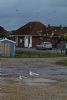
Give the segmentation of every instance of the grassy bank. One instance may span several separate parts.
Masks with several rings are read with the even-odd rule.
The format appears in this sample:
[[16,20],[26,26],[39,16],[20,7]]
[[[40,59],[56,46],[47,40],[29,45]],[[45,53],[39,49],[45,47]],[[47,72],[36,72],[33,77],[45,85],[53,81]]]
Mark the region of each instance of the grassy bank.
[[65,57],[65,55],[60,53],[56,53],[46,52],[38,52],[26,51],[16,51],[15,59],[16,58],[47,58],[60,57]]
[[67,66],[67,59],[62,59],[64,60],[60,60],[55,63],[57,64],[63,65]]

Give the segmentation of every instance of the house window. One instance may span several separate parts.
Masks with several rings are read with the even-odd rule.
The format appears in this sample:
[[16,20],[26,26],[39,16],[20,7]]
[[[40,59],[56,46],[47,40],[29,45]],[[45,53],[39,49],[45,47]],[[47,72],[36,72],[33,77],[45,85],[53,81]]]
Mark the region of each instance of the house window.
[[42,33],[43,31],[42,30],[38,30],[37,33]]
[[24,42],[22,41],[24,40],[20,39],[20,43]]

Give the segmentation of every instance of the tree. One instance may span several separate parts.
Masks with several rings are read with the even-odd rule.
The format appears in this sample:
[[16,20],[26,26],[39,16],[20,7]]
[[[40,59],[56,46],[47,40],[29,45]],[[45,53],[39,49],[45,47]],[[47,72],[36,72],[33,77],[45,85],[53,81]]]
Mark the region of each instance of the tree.
[[66,44],[67,42],[67,33],[64,34],[65,42]]

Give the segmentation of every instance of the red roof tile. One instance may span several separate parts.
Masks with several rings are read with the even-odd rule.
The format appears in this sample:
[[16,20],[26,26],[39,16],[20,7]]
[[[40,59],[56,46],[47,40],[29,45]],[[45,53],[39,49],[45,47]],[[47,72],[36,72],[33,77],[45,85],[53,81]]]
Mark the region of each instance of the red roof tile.
[[46,34],[46,26],[40,22],[30,22],[20,28],[14,31],[13,30],[13,35],[41,35],[42,33],[42,35],[45,34]]

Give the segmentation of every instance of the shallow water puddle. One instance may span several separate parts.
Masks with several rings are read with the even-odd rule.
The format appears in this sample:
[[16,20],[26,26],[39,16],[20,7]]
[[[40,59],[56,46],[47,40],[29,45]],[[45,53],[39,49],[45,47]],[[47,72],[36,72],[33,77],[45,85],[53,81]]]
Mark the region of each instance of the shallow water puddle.
[[5,93],[0,93],[0,97],[8,95]]
[[25,83],[23,84],[30,85],[49,85],[49,84],[57,82],[58,81],[50,79],[40,78],[28,78],[24,79],[18,81],[22,84],[23,81]]

